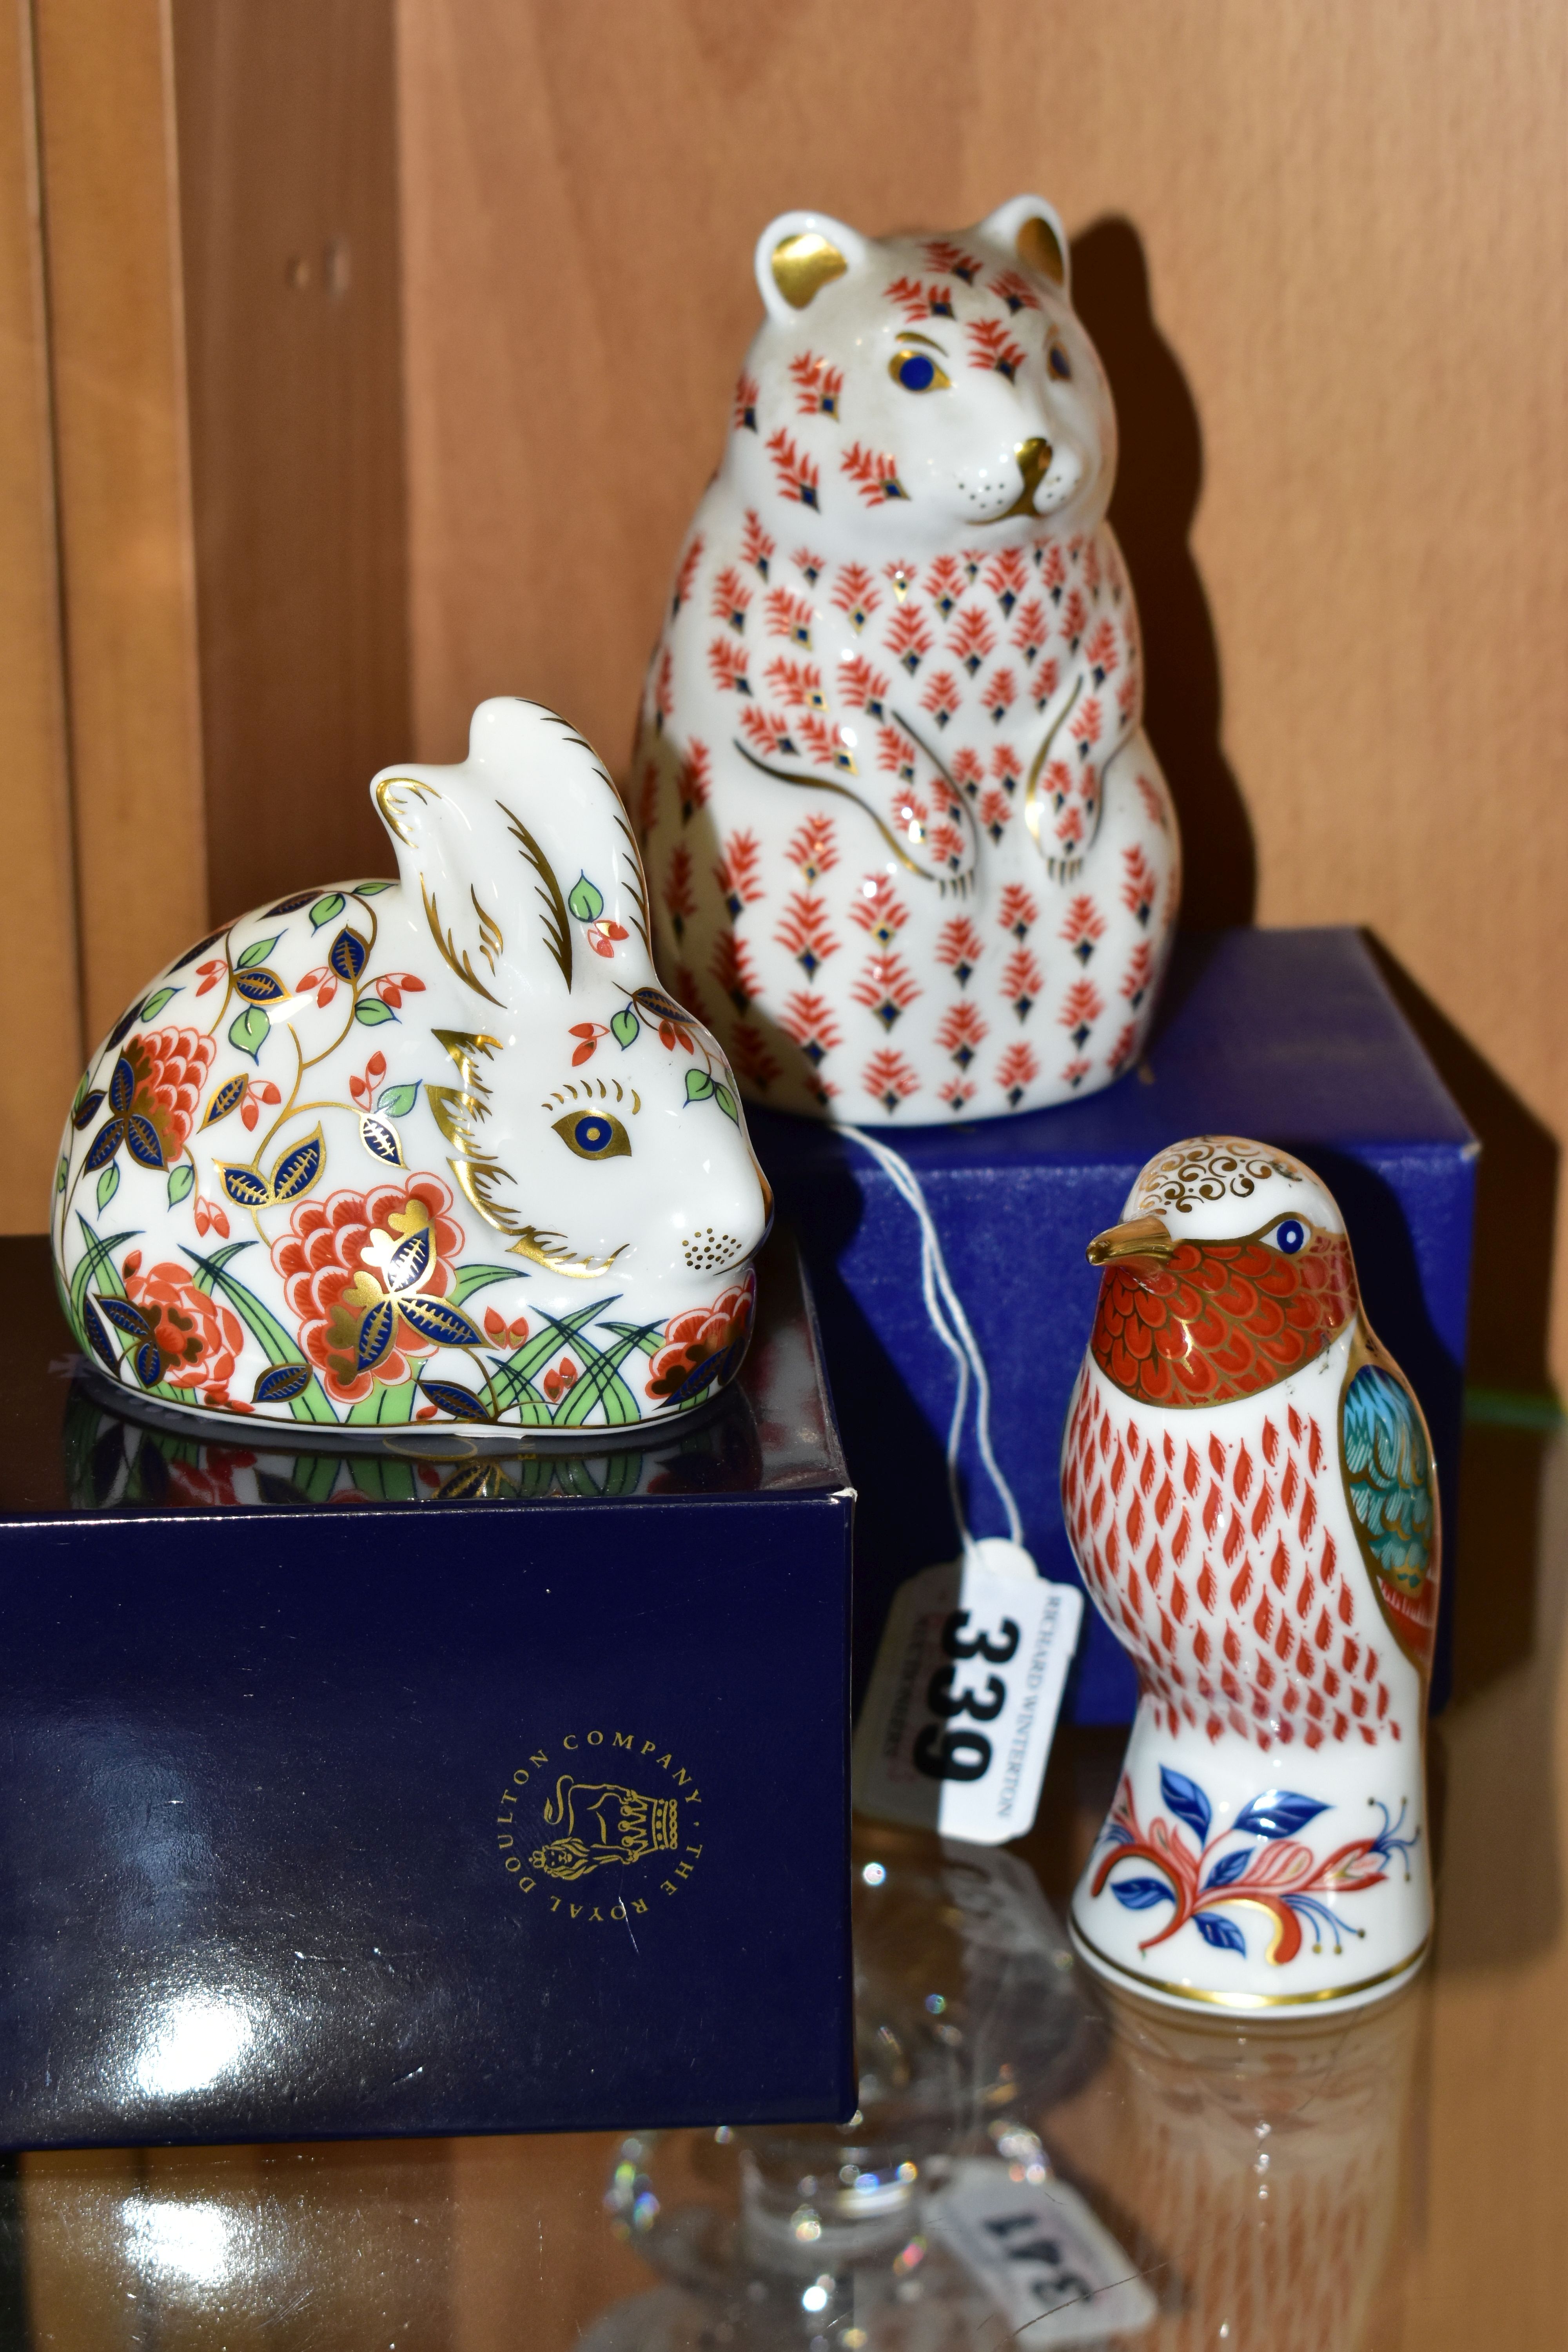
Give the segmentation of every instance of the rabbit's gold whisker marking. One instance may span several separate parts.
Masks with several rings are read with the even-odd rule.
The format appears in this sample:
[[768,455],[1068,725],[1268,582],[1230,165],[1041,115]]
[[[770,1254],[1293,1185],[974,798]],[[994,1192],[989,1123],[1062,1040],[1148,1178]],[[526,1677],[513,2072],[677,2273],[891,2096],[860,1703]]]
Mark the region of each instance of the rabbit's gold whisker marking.
[[486,1033],[469,1033],[437,1027],[431,1033],[455,1064],[465,1087],[481,1092],[485,1091],[479,1077],[478,1065],[480,1058],[488,1059],[502,1050],[500,1041]]
[[509,828],[539,878],[536,893],[545,906],[544,934],[546,946],[559,967],[569,992],[573,984],[573,943],[566,906],[552,865],[532,834],[503,802],[495,803],[508,821]]
[[476,992],[500,1008],[503,1001],[499,998],[477,978],[466,949],[459,954],[449,929],[444,935],[439,924],[439,913],[436,899],[422,876],[420,887],[428,928],[438,950],[454,973]]

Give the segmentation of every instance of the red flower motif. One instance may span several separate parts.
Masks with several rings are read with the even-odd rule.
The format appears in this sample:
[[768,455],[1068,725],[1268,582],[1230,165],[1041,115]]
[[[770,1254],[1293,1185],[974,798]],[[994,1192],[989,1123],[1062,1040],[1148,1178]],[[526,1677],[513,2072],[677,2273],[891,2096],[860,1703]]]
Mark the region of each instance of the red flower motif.
[[661,1346],[652,1360],[647,1393],[667,1403],[683,1402],[734,1376],[750,1335],[755,1287],[754,1276],[749,1272],[744,1282],[726,1289],[710,1307],[688,1310],[670,1319],[664,1328]]
[[171,1027],[132,1037],[122,1051],[136,1082],[130,1112],[147,1118],[157,1132],[163,1148],[164,1166],[173,1166],[184,1150],[206,1075],[216,1054],[214,1040],[192,1028]]
[[492,1307],[486,1307],[483,1317],[485,1333],[494,1345],[510,1344],[514,1347],[521,1345],[529,1337],[529,1327],[525,1318],[520,1317],[510,1323]]
[[337,978],[329,966],[322,965],[304,973],[297,984],[296,992],[302,995],[315,992],[318,1007],[323,1009],[331,1003],[339,985]]
[[387,1066],[384,1055],[378,1051],[369,1056],[363,1076],[351,1076],[349,1079],[350,1091],[354,1099],[367,1108],[371,1105],[376,1089],[385,1074]]
[[238,1505],[242,1499],[234,1487],[237,1473],[254,1466],[258,1456],[249,1450],[220,1446],[203,1446],[202,1458],[195,1463],[174,1453],[165,1457],[168,1475],[166,1500],[174,1507],[212,1507]]
[[543,1375],[542,1384],[547,1400],[553,1407],[575,1383],[579,1376],[578,1369],[569,1355],[563,1357],[558,1368],[548,1370]]
[[273,1081],[254,1078],[248,1081],[241,1108],[242,1122],[247,1130],[254,1130],[257,1126],[261,1104],[279,1104],[281,1100],[280,1090]]
[[140,1250],[129,1252],[121,1269],[127,1297],[142,1312],[163,1364],[161,1378],[177,1387],[201,1389],[203,1404],[242,1410],[250,1409],[228,1395],[227,1385],[244,1345],[243,1330],[237,1315],[196,1286],[187,1270],[171,1262],[160,1263],[143,1274]]
[[411,1377],[410,1360],[428,1355],[436,1343],[418,1335],[399,1314],[389,1344],[368,1368],[360,1363],[362,1333],[366,1318],[389,1296],[383,1267],[395,1250],[423,1230],[429,1232],[429,1259],[417,1285],[422,1297],[444,1297],[449,1283],[449,1264],[463,1249],[463,1231],[447,1213],[453,1206],[450,1190],[434,1175],[422,1174],[360,1194],[347,1190],[297,1206],[289,1232],[272,1245],[272,1262],[284,1281],[289,1307],[298,1321],[300,1348],[317,1370],[331,1399],[350,1404],[369,1394],[374,1381],[397,1386]]
[[393,972],[382,975],[371,983],[374,992],[389,1009],[395,1010],[400,1006],[404,993],[424,992],[426,983],[416,976],[407,972]]
[[198,1236],[203,1236],[211,1229],[226,1239],[229,1237],[230,1228],[226,1212],[221,1202],[210,1200],[205,1196],[197,1195],[194,1208],[195,1220]]

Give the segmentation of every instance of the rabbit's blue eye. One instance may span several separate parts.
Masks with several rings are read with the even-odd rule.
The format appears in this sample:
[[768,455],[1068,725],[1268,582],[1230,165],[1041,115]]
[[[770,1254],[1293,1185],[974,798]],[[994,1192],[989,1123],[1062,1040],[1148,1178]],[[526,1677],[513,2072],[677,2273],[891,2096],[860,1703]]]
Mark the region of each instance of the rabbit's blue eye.
[[631,1154],[630,1139],[622,1122],[613,1115],[603,1111],[571,1111],[552,1123],[554,1130],[575,1155],[591,1160]]
[[1070,380],[1072,371],[1066,352],[1059,343],[1053,341],[1048,349],[1047,362],[1050,373],[1059,380]]
[[1307,1229],[1300,1220],[1289,1217],[1278,1226],[1270,1237],[1275,1246],[1285,1255],[1299,1254],[1307,1240]]
[[894,355],[889,364],[889,373],[902,388],[919,394],[936,388],[950,388],[950,380],[938,362],[923,352],[900,349]]

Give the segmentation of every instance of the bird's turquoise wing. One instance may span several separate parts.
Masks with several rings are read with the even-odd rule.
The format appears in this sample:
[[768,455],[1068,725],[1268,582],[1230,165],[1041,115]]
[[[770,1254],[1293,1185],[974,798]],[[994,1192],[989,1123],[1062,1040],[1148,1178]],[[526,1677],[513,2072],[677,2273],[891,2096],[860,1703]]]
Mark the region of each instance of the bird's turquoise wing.
[[1401,1376],[1383,1363],[1364,1362],[1346,1386],[1342,1402],[1342,1438],[1349,1498],[1363,1557],[1401,1646],[1425,1668],[1429,1666],[1436,1622],[1439,1539],[1436,1477],[1427,1435],[1418,1407]]

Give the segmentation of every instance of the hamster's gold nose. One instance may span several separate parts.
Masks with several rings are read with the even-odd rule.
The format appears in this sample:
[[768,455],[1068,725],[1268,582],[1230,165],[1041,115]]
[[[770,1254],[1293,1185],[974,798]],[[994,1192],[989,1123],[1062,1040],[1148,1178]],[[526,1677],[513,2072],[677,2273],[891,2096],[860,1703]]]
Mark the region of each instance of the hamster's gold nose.
[[1089,1243],[1086,1253],[1089,1264],[1099,1267],[1117,1259],[1139,1257],[1163,1264],[1172,1255],[1176,1244],[1163,1219],[1150,1215],[1122,1223],[1104,1231]]
[[1052,461],[1054,453],[1051,443],[1042,436],[1032,436],[1016,445],[1014,455],[1023,480],[1019,496],[998,520],[1034,514],[1036,496],[1042,480]]

